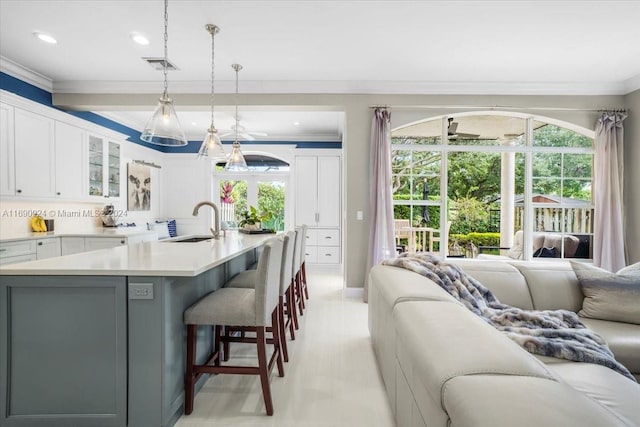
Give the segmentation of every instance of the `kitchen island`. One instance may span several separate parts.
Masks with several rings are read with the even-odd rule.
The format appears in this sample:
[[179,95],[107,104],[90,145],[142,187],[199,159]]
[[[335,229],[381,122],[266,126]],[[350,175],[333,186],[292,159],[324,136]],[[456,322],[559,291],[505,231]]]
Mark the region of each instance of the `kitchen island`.
[[[3,427],[24,426],[105,426],[162,427],[173,426],[182,413],[185,333],[182,317],[184,310],[204,295],[219,288],[230,278],[257,260],[259,249],[270,235],[246,235],[231,232],[219,240],[194,242],[154,241],[0,267],[0,423]],[[199,337],[199,360],[205,359],[212,338],[211,333],[202,328]]]

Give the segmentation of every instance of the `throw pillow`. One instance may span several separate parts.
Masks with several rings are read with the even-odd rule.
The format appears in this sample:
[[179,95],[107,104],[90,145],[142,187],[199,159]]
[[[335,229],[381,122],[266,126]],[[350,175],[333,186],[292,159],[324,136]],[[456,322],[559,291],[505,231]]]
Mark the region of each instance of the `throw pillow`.
[[640,274],[634,273],[638,269],[621,270],[622,274],[610,272],[587,264],[571,261],[570,262],[578,279],[582,291],[585,296],[582,308],[578,314],[583,317],[629,323],[640,324]]
[[176,237],[177,235],[177,227],[175,218],[167,221],[168,229],[170,237]]

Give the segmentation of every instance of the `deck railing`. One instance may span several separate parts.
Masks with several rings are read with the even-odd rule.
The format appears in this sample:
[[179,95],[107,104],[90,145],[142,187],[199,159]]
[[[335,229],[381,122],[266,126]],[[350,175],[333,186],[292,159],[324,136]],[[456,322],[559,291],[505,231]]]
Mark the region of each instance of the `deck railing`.
[[[593,208],[589,207],[585,208],[571,207],[534,207],[534,223],[536,231],[547,231],[562,232],[574,234],[593,234]],[[515,207],[515,230],[523,229],[524,211],[524,207]]]

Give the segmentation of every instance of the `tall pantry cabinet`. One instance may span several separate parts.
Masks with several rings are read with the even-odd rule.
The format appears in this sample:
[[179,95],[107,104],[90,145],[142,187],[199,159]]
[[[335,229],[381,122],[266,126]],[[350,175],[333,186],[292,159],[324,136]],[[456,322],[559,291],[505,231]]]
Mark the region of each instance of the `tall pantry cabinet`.
[[342,187],[341,168],[341,157],[337,155],[310,155],[308,156],[297,156],[295,164],[296,187],[295,208],[296,227],[305,224],[309,227],[306,238],[306,262],[313,264],[340,264],[342,259],[341,248],[341,191]]

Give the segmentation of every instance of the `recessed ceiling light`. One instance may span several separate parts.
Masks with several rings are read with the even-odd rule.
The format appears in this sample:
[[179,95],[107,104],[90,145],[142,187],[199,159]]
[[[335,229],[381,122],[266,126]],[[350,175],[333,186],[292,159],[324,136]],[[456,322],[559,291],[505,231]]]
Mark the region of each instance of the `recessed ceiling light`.
[[197,125],[197,122],[191,122],[192,125],[195,126]]
[[149,40],[143,35],[139,33],[133,31],[130,35],[133,41],[141,45],[145,45],[145,46],[149,44]]
[[301,123],[297,121],[292,124],[295,126],[299,126],[300,124]]
[[33,34],[35,37],[44,42],[51,44],[56,44],[57,40],[53,37],[50,35],[36,31]]

